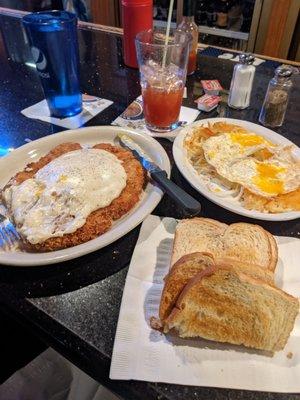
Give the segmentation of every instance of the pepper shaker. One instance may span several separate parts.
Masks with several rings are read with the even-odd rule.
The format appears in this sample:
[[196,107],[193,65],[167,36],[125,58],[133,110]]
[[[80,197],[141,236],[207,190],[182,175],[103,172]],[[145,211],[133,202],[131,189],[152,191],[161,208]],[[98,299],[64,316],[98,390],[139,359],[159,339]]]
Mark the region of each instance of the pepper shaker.
[[252,89],[255,72],[255,67],[253,66],[254,58],[251,54],[244,53],[239,55],[239,63],[235,66],[231,82],[228,103],[229,106],[236,109],[244,109],[248,107],[250,103]]
[[260,113],[259,120],[260,123],[266,126],[275,127],[280,127],[283,123],[287,107],[290,92],[293,85],[291,80],[292,70],[286,67],[278,67],[275,71],[275,75],[269,83],[262,108]]

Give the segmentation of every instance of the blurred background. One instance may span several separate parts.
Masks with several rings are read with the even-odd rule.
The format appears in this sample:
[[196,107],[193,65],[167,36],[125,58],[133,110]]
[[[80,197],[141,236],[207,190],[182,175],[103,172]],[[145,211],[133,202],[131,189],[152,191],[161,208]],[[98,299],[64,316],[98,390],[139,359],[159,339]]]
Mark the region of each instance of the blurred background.
[[[300,49],[299,45],[300,31],[300,21],[299,16],[300,0],[196,0],[196,10],[195,19],[199,29],[199,41],[204,44],[231,49],[247,51],[272,57],[300,61]],[[65,9],[75,12],[80,20],[110,26],[121,27],[120,0],[0,0],[0,7],[29,11],[35,11],[51,9]],[[169,0],[154,0],[153,17],[155,26],[164,26],[166,22]],[[180,22],[182,16],[183,0],[175,0],[175,9],[173,15],[173,26]]]

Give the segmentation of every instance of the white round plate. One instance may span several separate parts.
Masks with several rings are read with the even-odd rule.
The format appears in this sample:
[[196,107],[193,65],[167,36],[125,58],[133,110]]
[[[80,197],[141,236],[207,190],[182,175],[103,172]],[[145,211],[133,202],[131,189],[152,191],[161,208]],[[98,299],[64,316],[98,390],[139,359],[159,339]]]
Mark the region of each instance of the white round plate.
[[[29,143],[15,150],[7,156],[0,160],[0,188],[4,186],[10,178],[20,171],[30,162],[34,162],[47,153],[58,144],[69,142],[76,142],[81,144],[92,145],[99,143],[114,143],[117,133],[125,133],[134,139],[160,168],[166,171],[169,176],[170,172],[170,161],[163,147],[154,139],[148,136],[129,129],[111,126],[98,126],[66,131],[51,135]],[[4,252],[0,253],[0,264],[19,266],[35,266],[56,263],[82,256],[105,247],[120,238],[141,223],[153,210],[160,201],[163,194],[159,188],[149,183],[148,183],[140,202],[127,214],[115,222],[110,230],[97,238],[82,244],[62,250],[57,251],[40,253],[14,252]]]
[[292,220],[300,217],[300,212],[296,211],[274,214],[276,213],[264,213],[253,210],[248,210],[232,199],[223,199],[217,196],[206,187],[197,173],[188,161],[186,154],[186,150],[183,145],[186,136],[194,126],[218,122],[224,122],[239,125],[268,139],[274,143],[281,145],[291,145],[293,143],[284,137],[273,131],[262,126],[246,121],[236,119],[224,118],[211,118],[198,121],[182,129],[176,138],[173,145],[173,155],[177,166],[182,174],[194,188],[207,198],[216,204],[228,210],[241,215],[256,219],[272,221],[283,221]]

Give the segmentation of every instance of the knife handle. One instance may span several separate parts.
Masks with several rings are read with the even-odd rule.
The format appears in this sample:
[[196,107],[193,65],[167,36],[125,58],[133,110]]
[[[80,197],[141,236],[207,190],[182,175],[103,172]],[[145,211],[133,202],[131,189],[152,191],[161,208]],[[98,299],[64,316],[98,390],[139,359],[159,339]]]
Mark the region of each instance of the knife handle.
[[182,207],[192,216],[198,214],[201,210],[201,204],[191,196],[173,182],[169,180],[165,171],[156,171],[151,173],[152,179],[159,184],[159,185],[175,202]]

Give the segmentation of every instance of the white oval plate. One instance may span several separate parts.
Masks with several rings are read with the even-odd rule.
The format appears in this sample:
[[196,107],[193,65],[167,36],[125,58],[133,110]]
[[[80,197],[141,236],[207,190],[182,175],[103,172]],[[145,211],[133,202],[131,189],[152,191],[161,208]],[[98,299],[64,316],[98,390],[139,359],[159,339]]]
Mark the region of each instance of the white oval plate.
[[[76,142],[81,144],[92,145],[99,143],[113,143],[117,134],[121,132],[125,133],[133,138],[145,151],[158,166],[170,175],[170,161],[163,147],[154,139],[144,134],[125,128],[110,126],[97,126],[65,131],[45,137],[22,146],[0,160],[0,188],[4,186],[10,178],[20,171],[30,162],[34,162],[47,153],[58,144],[69,142]],[[50,252],[38,253],[30,253],[17,251],[0,253],[0,264],[19,266],[33,266],[51,264],[73,259],[100,249],[112,243],[127,233],[141,223],[153,210],[160,201],[163,194],[159,188],[149,182],[140,201],[128,214],[115,222],[110,230],[97,238],[82,244],[62,250]]]
[[262,126],[246,121],[236,119],[224,118],[212,118],[200,120],[182,129],[176,138],[173,145],[173,155],[177,166],[182,174],[194,188],[207,198],[216,204],[228,210],[241,215],[256,219],[272,221],[283,221],[292,220],[300,217],[300,212],[296,211],[274,214],[276,213],[264,213],[244,208],[238,202],[233,199],[222,199],[210,191],[201,181],[201,179],[187,159],[186,150],[183,145],[185,137],[194,126],[224,121],[225,122],[239,125],[260,135],[279,145],[291,145],[293,143],[284,137],[273,131]]

